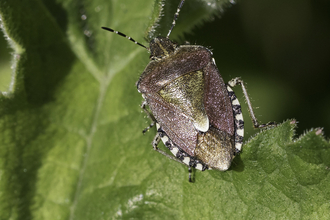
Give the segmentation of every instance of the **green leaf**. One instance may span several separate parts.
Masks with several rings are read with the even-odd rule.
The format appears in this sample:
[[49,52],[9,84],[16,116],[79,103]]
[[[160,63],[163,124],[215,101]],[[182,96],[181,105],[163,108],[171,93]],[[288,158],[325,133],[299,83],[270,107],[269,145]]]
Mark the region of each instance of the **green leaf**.
[[[150,123],[141,112],[140,105],[142,98],[136,90],[135,84],[148,62],[147,51],[121,37],[104,31],[100,26],[107,26],[131,36],[136,40],[145,44],[144,35],[149,39],[160,34],[165,36],[176,9],[177,1],[144,0],[126,1],[35,1],[0,1],[0,13],[4,32],[10,38],[9,42],[14,50],[14,81],[9,92],[0,94],[0,219],[186,219],[273,218],[302,219],[329,219],[330,197],[329,176],[330,158],[329,143],[323,138],[319,129],[312,130],[298,139],[293,140],[295,122],[287,121],[275,128],[262,131],[245,144],[242,154],[236,157],[230,170],[226,172],[210,171],[194,171],[196,183],[189,183],[187,168],[153,151],[151,145],[155,129],[142,136],[142,130]],[[227,1],[186,1],[172,37],[176,39],[196,25],[216,14]],[[160,7],[161,3],[166,3],[164,7]]]

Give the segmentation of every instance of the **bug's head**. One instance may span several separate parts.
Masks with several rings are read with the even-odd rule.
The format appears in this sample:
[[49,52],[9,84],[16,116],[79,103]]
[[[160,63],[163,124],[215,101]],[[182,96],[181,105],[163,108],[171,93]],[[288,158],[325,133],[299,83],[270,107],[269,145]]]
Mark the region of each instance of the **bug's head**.
[[167,38],[162,37],[158,37],[152,40],[151,40],[149,48],[150,52],[150,59],[154,60],[158,60],[166,57],[174,53],[175,49],[177,46],[178,45]]
[[150,55],[150,59],[153,60],[159,60],[173,54],[177,46],[178,45],[170,40],[169,41],[169,37],[174,27],[175,27],[176,21],[179,15],[180,10],[182,7],[185,0],[181,0],[176,12],[174,15],[174,18],[172,22],[172,25],[166,37],[167,38],[161,37],[156,37],[155,39],[151,40],[149,47]]

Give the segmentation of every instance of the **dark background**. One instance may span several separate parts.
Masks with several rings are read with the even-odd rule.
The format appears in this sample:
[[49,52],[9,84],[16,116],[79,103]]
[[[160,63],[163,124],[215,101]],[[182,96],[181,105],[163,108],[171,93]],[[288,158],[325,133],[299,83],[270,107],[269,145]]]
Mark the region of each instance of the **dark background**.
[[[245,82],[258,118],[262,122],[274,121],[281,122],[285,120],[294,118],[299,122],[297,132],[298,136],[310,128],[323,127],[326,137],[330,131],[330,21],[330,1],[322,0],[302,0],[280,1],[247,0],[239,2],[226,9],[221,18],[217,18],[213,21],[193,30],[193,33],[185,36],[190,43],[206,46],[212,49],[219,70],[226,82],[235,77],[240,76]],[[245,116],[247,135],[254,133],[247,113]],[[236,88],[238,97],[242,97],[240,88]],[[241,105],[245,99],[240,98]],[[247,112],[247,109],[243,107],[243,111]]]
[[[289,1],[267,0],[245,0],[226,8],[221,17],[196,28],[189,34],[185,34],[185,39],[191,43],[205,46],[212,49],[218,67],[223,77],[226,82],[235,77],[240,76],[245,82],[258,118],[263,123],[270,121],[282,122],[287,119],[295,118],[299,122],[297,132],[298,136],[310,128],[323,127],[326,137],[330,131],[330,52],[330,0],[293,0]],[[8,87],[10,80],[10,51],[2,35],[0,41],[0,91],[5,91]],[[247,109],[243,106],[245,116],[247,137],[254,133],[247,113]],[[234,89],[244,105],[240,88]]]

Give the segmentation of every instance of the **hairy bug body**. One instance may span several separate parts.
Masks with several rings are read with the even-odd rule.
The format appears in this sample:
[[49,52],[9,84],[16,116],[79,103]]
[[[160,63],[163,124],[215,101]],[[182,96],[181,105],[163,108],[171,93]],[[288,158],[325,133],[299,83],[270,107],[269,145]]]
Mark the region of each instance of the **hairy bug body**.
[[[230,98],[226,87],[212,58],[211,52],[206,48],[201,46],[183,45],[179,46],[165,38],[156,38],[150,44],[151,57],[152,61],[148,65],[137,83],[138,91],[143,94],[144,98],[148,104],[153,115],[160,128],[161,136],[167,136],[172,143],[172,148],[177,147],[189,155],[189,159],[181,155],[175,155],[180,157],[188,165],[195,167],[200,163],[204,165],[198,167],[207,167],[222,170],[227,170],[234,155],[239,149],[235,150],[235,123],[233,110]],[[199,163],[193,162],[195,157]],[[239,123],[243,124],[243,119]],[[170,146],[166,142],[163,144]],[[242,137],[237,138],[241,141]]]

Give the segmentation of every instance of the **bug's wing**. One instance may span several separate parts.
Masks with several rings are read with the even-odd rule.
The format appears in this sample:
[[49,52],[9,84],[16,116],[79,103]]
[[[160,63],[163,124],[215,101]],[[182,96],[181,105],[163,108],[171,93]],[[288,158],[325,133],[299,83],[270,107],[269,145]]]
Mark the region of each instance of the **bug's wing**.
[[192,156],[195,156],[195,149],[197,145],[197,136],[199,132],[203,133],[208,132],[210,125],[220,131],[226,133],[232,137],[234,133],[234,124],[233,113],[231,104],[226,87],[215,65],[211,61],[206,67],[201,70],[189,72],[177,78],[169,83],[156,93],[149,97],[154,99],[149,101],[151,109],[160,125],[176,145]]
[[148,96],[147,101],[152,112],[157,121],[161,127],[171,140],[180,148],[190,155],[194,157],[194,151],[197,141],[197,135],[198,133],[194,126],[192,122],[181,110],[165,101],[159,96],[157,94]]
[[208,49],[200,46],[189,46],[182,46],[176,50],[175,54],[160,60],[150,62],[141,76],[137,84],[138,90],[143,94],[149,105],[151,110],[157,121],[173,142],[179,147],[191,156],[195,155],[195,149],[197,145],[197,136],[199,132],[206,133],[211,125],[232,135],[234,131],[232,110],[230,101],[226,87],[215,65],[212,60],[211,53]]
[[211,62],[204,68],[205,76],[205,88],[204,103],[209,120],[211,125],[216,128],[227,133],[233,137],[235,131],[234,122],[234,118],[231,101],[229,97],[227,89],[225,84],[217,68],[213,62]]
[[195,71],[189,72],[177,78],[169,83],[161,89],[158,93],[165,102],[170,103],[173,107],[177,109],[189,118],[192,122],[194,127],[199,131],[203,132],[207,132],[209,128],[209,121],[204,106],[204,91],[205,83],[203,70],[199,70]]

